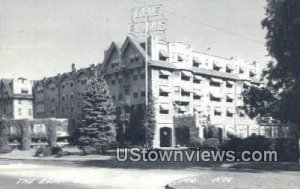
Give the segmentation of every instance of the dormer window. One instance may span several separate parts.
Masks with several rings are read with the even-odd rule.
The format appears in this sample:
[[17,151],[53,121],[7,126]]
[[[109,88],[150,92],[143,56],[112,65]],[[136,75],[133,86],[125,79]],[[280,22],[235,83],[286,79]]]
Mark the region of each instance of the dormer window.
[[230,64],[226,65],[226,72],[228,73],[232,73],[234,69],[234,66]]
[[184,60],[182,55],[179,54],[178,57],[178,62],[182,62]]
[[169,57],[168,52],[165,50],[160,50],[159,53],[159,60],[164,61],[166,61]]
[[222,67],[222,65],[218,62],[214,62],[213,65],[213,70],[217,71],[221,71],[220,70]]
[[199,67],[201,63],[202,62],[198,59],[200,58],[194,57],[193,60],[193,67]]
[[239,69],[239,74],[243,74],[244,72],[244,70],[241,66]]
[[254,70],[250,70],[249,73],[249,77],[254,78],[256,74]]

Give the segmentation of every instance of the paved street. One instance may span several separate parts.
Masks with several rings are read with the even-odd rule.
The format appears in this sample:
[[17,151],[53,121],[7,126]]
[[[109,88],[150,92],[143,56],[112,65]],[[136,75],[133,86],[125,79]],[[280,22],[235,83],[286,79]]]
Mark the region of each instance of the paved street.
[[47,161],[38,163],[27,161],[14,161],[0,160],[0,189],[37,188],[45,189],[49,188],[70,188],[74,189],[97,188],[148,188],[152,189],[161,188],[168,184],[177,188],[233,188],[286,188],[298,189],[300,185],[300,171],[274,170],[273,171],[261,170],[231,169],[227,168],[194,166],[194,164],[164,163],[166,164],[152,163],[125,163],[96,161],[80,162],[59,162]]

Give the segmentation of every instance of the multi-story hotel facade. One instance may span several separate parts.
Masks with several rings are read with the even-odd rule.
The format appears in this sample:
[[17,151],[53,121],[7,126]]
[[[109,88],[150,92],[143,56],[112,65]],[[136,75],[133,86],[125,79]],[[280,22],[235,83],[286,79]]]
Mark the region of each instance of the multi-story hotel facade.
[[12,79],[1,79],[0,82],[0,117],[4,117],[10,119],[15,119],[17,120],[26,118],[27,119],[32,119],[33,117],[33,98],[32,91],[33,81],[25,79],[26,78],[14,78]]
[[34,99],[33,103],[34,111],[34,118],[38,119],[47,118],[69,118],[69,131],[71,135],[72,135],[78,125],[79,117],[81,116],[82,104],[82,93],[86,85],[88,79],[92,77],[95,73],[99,66],[92,65],[87,68],[76,70],[75,65],[76,64],[72,64],[72,68],[71,72],[68,72],[51,77],[46,78],[34,82],[32,90]]
[[186,146],[195,135],[200,139],[204,137],[204,129],[209,124],[213,125],[219,128],[221,138],[225,138],[231,135],[236,135],[242,137],[246,137],[254,133],[260,134],[259,126],[256,120],[251,119],[245,114],[242,93],[247,88],[252,85],[259,85],[258,77],[259,69],[256,61],[249,62],[239,58],[226,58],[213,55],[206,53],[195,51],[192,46],[179,42],[170,42],[162,41],[155,37],[149,38],[148,47],[149,51],[147,55],[145,51],[145,43],[138,42],[134,37],[128,36],[122,45],[113,42],[107,52],[103,62],[101,72],[104,76],[110,88],[112,97],[117,106],[121,106],[125,105],[133,106],[145,103],[145,57],[148,56],[148,79],[150,95],[154,99],[156,119],[156,127],[154,139],[154,147]]

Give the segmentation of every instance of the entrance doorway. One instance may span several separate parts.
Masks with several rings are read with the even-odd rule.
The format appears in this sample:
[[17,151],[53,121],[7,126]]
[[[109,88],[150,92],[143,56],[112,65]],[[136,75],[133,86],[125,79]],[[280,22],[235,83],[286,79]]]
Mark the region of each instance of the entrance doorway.
[[172,145],[172,132],[171,128],[165,127],[161,128],[160,129],[160,147],[171,147]]

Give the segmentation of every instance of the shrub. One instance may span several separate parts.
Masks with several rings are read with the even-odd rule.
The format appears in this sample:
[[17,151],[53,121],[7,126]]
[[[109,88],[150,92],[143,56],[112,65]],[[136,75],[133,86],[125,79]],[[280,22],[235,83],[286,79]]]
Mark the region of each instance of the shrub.
[[58,153],[63,151],[64,150],[60,147],[51,147],[51,154],[53,155],[57,155]]
[[36,151],[35,156],[40,157],[44,157],[49,156],[53,153],[52,152],[50,147],[39,147]]
[[67,151],[59,151],[56,155],[55,157],[61,157],[70,155],[71,153]]
[[0,154],[6,153],[10,153],[12,151],[10,147],[8,146],[4,147],[1,147],[0,150]]
[[82,155],[97,154],[98,152],[96,148],[89,146],[84,146],[80,149],[82,150]]

